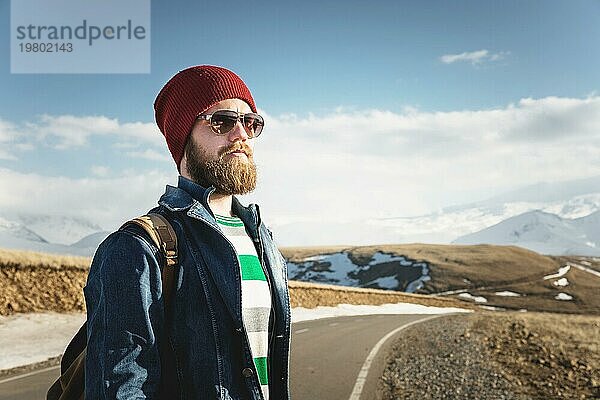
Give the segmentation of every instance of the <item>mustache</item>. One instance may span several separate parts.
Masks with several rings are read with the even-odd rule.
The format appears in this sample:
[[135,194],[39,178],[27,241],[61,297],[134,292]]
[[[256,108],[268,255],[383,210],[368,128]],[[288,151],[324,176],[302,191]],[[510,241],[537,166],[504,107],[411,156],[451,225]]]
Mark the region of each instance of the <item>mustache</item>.
[[249,146],[242,143],[238,144],[234,144],[230,146],[223,150],[221,156],[237,151],[243,151],[249,157],[253,156],[253,152],[252,150]]

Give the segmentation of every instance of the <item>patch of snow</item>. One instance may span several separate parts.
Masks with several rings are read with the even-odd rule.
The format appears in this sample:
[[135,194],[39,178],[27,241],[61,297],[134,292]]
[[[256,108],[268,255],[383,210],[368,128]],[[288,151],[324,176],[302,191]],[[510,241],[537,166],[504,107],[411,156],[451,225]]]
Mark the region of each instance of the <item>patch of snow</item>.
[[303,260],[308,261],[320,261],[328,257],[326,256],[328,255],[322,255],[318,254],[320,255],[309,256],[311,257],[307,257]]
[[387,253],[379,252],[375,252],[372,257],[368,265],[374,265],[387,262],[398,261],[403,266],[412,266],[413,264],[412,262],[407,260],[403,257],[395,256]]
[[468,300],[472,300],[476,302],[477,303],[487,303],[487,299],[481,296],[474,296],[467,292],[466,293],[462,293],[458,294],[458,297],[464,298]]
[[505,311],[505,308],[492,306],[482,305],[478,306],[483,309],[494,311]]
[[579,261],[582,262],[580,263],[587,266],[591,266],[592,265],[591,262],[584,260]]
[[368,282],[361,284],[361,280],[355,277],[357,273],[375,268],[380,264],[393,262],[397,265],[399,274],[402,268],[420,268],[420,274],[418,278],[407,284],[405,292],[412,293],[423,287],[424,283],[430,280],[428,264],[424,262],[417,262],[404,257],[376,251],[367,265],[357,265],[353,263],[346,251],[328,254],[321,254],[305,258],[302,262],[287,262],[288,274],[289,279],[311,282],[316,282],[355,287],[363,287],[377,283],[379,288],[386,289],[399,289],[399,282],[396,275],[380,276]]
[[560,292],[562,293],[558,293],[555,297],[556,300],[572,300],[573,298],[573,297],[566,293]]
[[570,270],[571,266],[572,265],[567,264],[566,266],[559,268],[558,272],[555,274],[548,275],[543,278],[545,280],[557,278],[559,278],[563,276]]
[[567,279],[566,278],[562,278],[558,280],[553,282],[553,285],[559,287],[564,287],[569,285],[569,283]]
[[528,310],[526,309],[520,309],[516,312],[528,312]]
[[573,263],[573,266],[578,269],[589,273],[594,275],[600,277],[600,272],[590,268],[577,264]]
[[432,280],[429,274],[428,264],[424,262],[415,263],[411,266],[415,267],[420,265],[422,269],[421,272],[421,276],[417,279],[406,286],[405,292],[410,293],[414,293],[420,289],[424,286],[424,282]]
[[497,296],[510,297],[518,297],[522,296],[522,294],[510,291],[501,291],[499,292],[495,292],[496,297]]
[[473,311],[460,308],[451,308],[435,307],[406,303],[396,303],[394,304],[384,304],[376,306],[370,305],[360,305],[340,304],[335,307],[321,306],[311,309],[300,307],[292,308],[292,322],[296,322],[324,318],[342,316],[367,315],[384,314],[438,314],[462,312],[471,312]]
[[[337,284],[345,286],[358,286],[359,282],[358,279],[349,278],[348,274],[357,270],[358,266],[354,264],[348,256],[348,253],[337,253],[307,257],[304,262],[300,263],[287,262],[288,272],[289,279],[297,279],[305,281]],[[314,270],[315,263],[327,263],[331,264],[326,269],[320,270]]]
[[[374,280],[368,283],[369,284],[377,284],[378,288],[390,289],[394,289],[398,288],[399,283],[396,277],[394,276],[387,276],[385,277],[381,277]],[[366,286],[366,283],[365,285],[362,286]]]
[[62,354],[71,339],[85,320],[85,314],[75,313],[64,314],[54,313],[33,313],[31,314],[18,314],[10,316],[0,316],[0,345],[2,349],[2,355],[0,359],[0,370],[40,362]]

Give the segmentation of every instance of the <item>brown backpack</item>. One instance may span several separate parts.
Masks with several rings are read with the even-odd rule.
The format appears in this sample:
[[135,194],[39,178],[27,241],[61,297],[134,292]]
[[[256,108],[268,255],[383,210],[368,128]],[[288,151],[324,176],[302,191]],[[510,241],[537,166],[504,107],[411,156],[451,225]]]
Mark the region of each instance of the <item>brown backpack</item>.
[[[61,359],[61,375],[48,390],[46,400],[85,399],[85,361],[87,341],[87,323],[84,323],[68,345]],[[146,215],[129,220],[118,229],[121,230],[132,224],[144,229],[162,254],[165,262],[162,266],[162,286],[165,304],[165,313],[170,309],[170,304],[175,278],[175,269],[177,265],[177,238],[173,228],[166,218],[159,214],[151,213]]]

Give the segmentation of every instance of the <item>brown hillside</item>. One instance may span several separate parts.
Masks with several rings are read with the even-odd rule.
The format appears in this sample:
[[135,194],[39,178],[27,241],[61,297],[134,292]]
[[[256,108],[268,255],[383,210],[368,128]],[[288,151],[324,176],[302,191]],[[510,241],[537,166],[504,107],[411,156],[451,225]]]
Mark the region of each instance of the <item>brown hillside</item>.
[[[92,259],[82,257],[60,256],[31,252],[8,250],[0,250],[0,315],[7,315],[17,313],[49,311],[62,312],[85,311],[83,288],[86,282],[88,267]],[[466,303],[450,298],[438,298],[431,296],[415,295],[381,290],[352,288],[304,283],[291,281],[289,284],[292,307],[314,308],[319,305],[332,306],[342,303],[353,304],[378,304],[404,302],[443,307],[453,307],[474,308],[471,304]]]
[[[429,272],[431,278],[418,293],[443,295],[463,301],[471,301],[460,297],[460,292],[474,296],[480,296],[488,300],[480,306],[517,310],[523,309],[531,311],[559,312],[585,314],[600,314],[600,277],[576,268],[571,268],[563,278],[568,280],[568,286],[560,287],[555,285],[557,279],[544,280],[544,276],[557,273],[558,269],[568,263],[579,263],[594,271],[600,271],[600,259],[592,257],[546,256],[516,246],[474,245],[401,244],[403,245],[312,247],[308,248],[288,247],[281,248],[282,254],[291,262],[301,262],[307,257],[319,254],[327,254],[345,251],[356,264],[366,265],[375,252],[379,251],[409,258],[415,261],[425,261],[430,265]],[[517,296],[509,297],[496,294],[504,291],[515,292]],[[572,298],[567,301],[557,298],[559,292]]]
[[[350,257],[356,264],[363,265],[367,264],[375,252],[380,251],[408,257],[417,261],[425,261],[432,265],[430,272],[431,279],[420,292],[429,294],[469,287],[476,287],[493,284],[498,284],[528,280],[555,272],[561,263],[549,257],[515,246],[481,245],[448,245],[415,243],[396,245],[309,247],[304,248],[292,247],[281,247],[281,252],[289,261],[298,262],[309,256],[319,254],[344,251],[348,251]],[[466,284],[465,279],[471,282]]]

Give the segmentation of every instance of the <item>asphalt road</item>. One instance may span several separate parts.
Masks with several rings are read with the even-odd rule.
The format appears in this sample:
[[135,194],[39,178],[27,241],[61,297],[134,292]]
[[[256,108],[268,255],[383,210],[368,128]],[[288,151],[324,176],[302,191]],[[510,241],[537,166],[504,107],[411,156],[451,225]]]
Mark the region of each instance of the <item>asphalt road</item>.
[[[291,378],[291,396],[293,400],[317,399],[321,400],[358,399],[364,400],[375,399],[375,391],[377,380],[383,373],[383,359],[395,337],[403,333],[397,329],[432,316],[427,315],[370,315],[362,316],[329,318],[293,323],[292,330]],[[57,377],[60,370],[56,367],[16,376],[0,379],[0,400],[29,400],[44,399],[48,387]],[[383,338],[394,331],[387,339]]]
[[[343,400],[350,399],[360,372],[370,352],[386,334],[413,322],[432,317],[428,315],[370,315],[361,316],[329,318],[295,323],[292,328],[291,378],[291,398],[295,400],[317,399],[322,400]],[[371,363],[362,391],[361,400],[375,399],[375,390],[378,378],[383,374],[383,358],[397,335],[401,335],[401,330],[384,342]]]
[[0,400],[28,400],[45,399],[47,390],[54,381],[59,376],[59,366],[58,366],[6,378],[0,378]]

